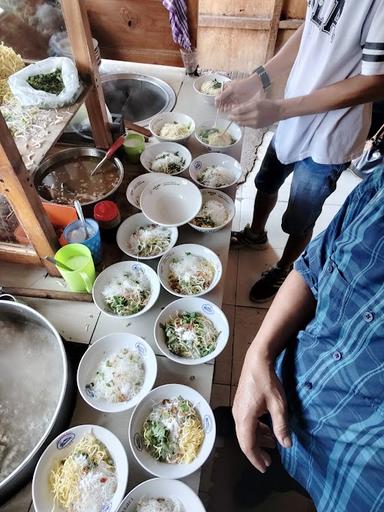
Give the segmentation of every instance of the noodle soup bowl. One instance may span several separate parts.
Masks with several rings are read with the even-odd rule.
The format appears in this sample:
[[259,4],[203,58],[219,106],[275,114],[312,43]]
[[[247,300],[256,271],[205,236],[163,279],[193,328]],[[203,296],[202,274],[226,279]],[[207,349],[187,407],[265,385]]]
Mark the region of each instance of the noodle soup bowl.
[[[167,113],[162,113],[156,116],[150,121],[149,125],[149,129],[154,137],[160,141],[165,142],[172,142],[185,143],[194,132],[195,130],[195,123],[193,119],[189,116],[185,114],[177,112],[165,112]],[[160,133],[165,124],[180,124],[185,125],[188,129],[188,133],[181,135],[178,137],[168,137],[160,135]]]
[[[140,157],[140,161],[143,167],[149,172],[157,174],[160,172],[163,174],[174,176],[182,173],[188,169],[192,159],[190,151],[184,146],[180,144],[173,142],[161,142],[157,143],[148,145]],[[163,171],[156,171],[152,169],[152,164],[155,158],[163,152],[177,154],[184,162],[181,167],[177,172],[167,173]]]
[[208,94],[202,91],[202,87],[206,82],[215,80],[220,83],[222,88],[228,83],[232,80],[228,77],[217,73],[209,73],[201,76],[194,81],[193,86],[194,90],[197,94],[199,96],[203,99],[203,101],[212,105],[215,105],[215,99],[220,93],[220,88],[218,88],[216,95]]
[[155,478],[142,482],[130,491],[120,506],[118,512],[136,512],[138,503],[143,498],[153,499],[160,498],[175,500],[182,506],[182,512],[206,512],[206,511],[199,497],[184,482],[172,479],[159,478]]
[[[153,307],[157,300],[160,292],[160,283],[155,271],[147,265],[140,262],[132,261],[122,261],[106,268],[96,279],[92,290],[92,294],[95,304],[100,311],[106,315],[115,318],[133,318],[143,314]],[[122,279],[126,273],[130,273],[137,279],[141,279],[145,277],[149,285],[150,293],[148,301],[144,308],[137,312],[129,315],[120,315],[111,310],[107,304],[103,292],[111,283],[115,283]]]
[[[195,297],[207,294],[208,293],[213,290],[220,280],[222,275],[222,265],[218,256],[211,250],[203,246],[195,244],[185,244],[176,246],[160,259],[157,271],[162,285],[170,293],[179,297]],[[191,255],[203,258],[209,262],[213,268],[214,275],[208,287],[199,292],[193,294],[183,293],[173,288],[170,279],[170,265],[183,258]]]
[[[77,374],[77,383],[80,394],[86,403],[95,409],[103,412],[112,413],[125,411],[134,407],[152,388],[156,379],[157,373],[157,361],[153,350],[148,343],[138,336],[128,333],[111,333],[99,339],[89,347],[83,356],[78,367]],[[144,375],[142,385],[137,394],[127,401],[118,402],[114,402],[95,396],[93,381],[95,378],[99,365],[109,357],[120,352],[125,349],[139,355],[144,367]]]
[[242,129],[238,124],[233,123],[228,127],[230,122],[226,119],[219,119],[216,124],[215,128],[217,128],[220,132],[224,132],[227,129],[226,133],[230,135],[233,141],[231,143],[223,145],[217,145],[211,144],[206,141],[202,140],[203,133],[207,130],[213,128],[212,121],[208,121],[203,123],[196,128],[195,136],[198,142],[203,146],[209,151],[214,152],[220,152],[224,153],[232,149],[235,145],[239,143],[242,137]]
[[[216,434],[216,428],[214,416],[211,408],[205,399],[194,389],[184,385],[178,384],[167,384],[154,389],[136,406],[131,417],[129,425],[129,441],[133,454],[140,465],[147,471],[155,476],[163,478],[177,479],[186,477],[199,469],[205,462],[209,456],[213,448]],[[181,397],[191,403],[195,410],[197,419],[203,432],[203,439],[200,446],[196,446],[196,455],[194,459],[187,463],[173,463],[161,462],[155,459],[146,448],[143,433],[143,426],[150,413],[155,405],[166,399],[172,399]],[[192,437],[196,439],[193,432],[191,432]]]
[[149,260],[161,257],[174,247],[178,238],[178,229],[175,227],[165,227],[165,229],[169,230],[170,236],[169,246],[164,250],[155,255],[147,256],[140,256],[134,253],[129,244],[130,237],[140,228],[144,228],[155,224],[147,218],[144,214],[140,213],[131,216],[124,221],[119,227],[116,238],[117,244],[122,252],[135,259],[145,260]]
[[195,224],[193,219],[189,224],[192,228],[200,232],[207,233],[211,233],[216,232],[222,229],[226,226],[231,223],[236,212],[235,206],[234,202],[231,197],[219,190],[204,189],[202,192],[203,208],[206,203],[211,200],[214,200],[221,204],[225,210],[227,215],[226,220],[222,223],[213,227],[209,227],[199,226]]
[[[155,322],[154,331],[154,335],[156,343],[160,351],[168,358],[180,364],[191,365],[203,364],[212,360],[218,356],[223,351],[227,344],[229,336],[229,327],[227,319],[225,315],[221,309],[213,303],[202,298],[182,298],[171,303],[162,310]],[[175,317],[179,313],[200,313],[204,318],[212,323],[214,328],[218,332],[215,348],[207,355],[195,358],[184,357],[176,354],[171,351],[167,343],[167,337],[163,327],[170,319]],[[207,333],[206,328],[203,333]]]
[[103,507],[103,511],[113,512],[117,511],[124,496],[128,480],[128,462],[126,452],[124,447],[118,438],[110,431],[100,426],[94,425],[80,425],[67,430],[55,438],[48,446],[42,455],[35,469],[32,484],[32,494],[33,502],[36,512],[47,512],[53,510],[56,512],[65,512],[65,508],[58,504],[54,507],[54,497],[51,491],[49,481],[51,472],[56,462],[66,458],[71,454],[74,448],[84,435],[91,433],[103,444],[113,460],[116,471],[117,479],[117,487],[111,502]]
[[[195,158],[190,165],[189,172],[191,178],[195,183],[201,187],[217,190],[224,189],[236,184],[242,178],[242,168],[240,163],[236,159],[229,155],[222,153],[207,153]],[[225,180],[225,184],[215,186],[202,183],[199,179],[203,171],[210,167],[222,167],[228,172],[228,179]]]

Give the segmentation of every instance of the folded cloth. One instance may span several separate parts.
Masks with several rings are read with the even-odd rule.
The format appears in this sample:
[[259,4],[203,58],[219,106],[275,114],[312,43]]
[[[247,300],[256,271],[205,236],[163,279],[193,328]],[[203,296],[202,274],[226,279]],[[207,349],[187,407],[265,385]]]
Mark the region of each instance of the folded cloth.
[[163,4],[165,8],[169,11],[169,17],[172,31],[173,41],[185,50],[190,50],[191,48],[190,36],[189,31],[187,15],[187,9],[186,0],[163,0]]

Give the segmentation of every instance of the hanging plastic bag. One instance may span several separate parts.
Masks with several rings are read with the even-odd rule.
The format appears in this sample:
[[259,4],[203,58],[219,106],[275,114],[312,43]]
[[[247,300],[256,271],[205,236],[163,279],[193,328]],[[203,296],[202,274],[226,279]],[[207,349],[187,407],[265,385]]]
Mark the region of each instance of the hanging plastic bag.
[[[79,79],[77,70],[72,60],[66,57],[51,57],[30,65],[15,73],[9,77],[8,82],[13,95],[18,99],[22,106],[36,106],[42,108],[57,108],[74,103],[81,92],[82,88]],[[38,88],[40,87],[48,88],[51,80],[53,93]]]

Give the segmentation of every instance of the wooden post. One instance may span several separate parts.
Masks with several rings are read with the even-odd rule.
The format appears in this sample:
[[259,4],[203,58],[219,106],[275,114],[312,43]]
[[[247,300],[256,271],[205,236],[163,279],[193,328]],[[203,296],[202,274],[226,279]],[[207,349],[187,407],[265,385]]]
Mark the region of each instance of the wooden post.
[[272,58],[275,52],[276,45],[279,28],[280,21],[283,7],[284,0],[274,0],[273,10],[269,29],[268,34],[267,44],[265,56],[265,62]]
[[86,99],[86,105],[96,147],[106,149],[110,147],[112,143],[111,133],[109,128],[106,107],[93,45],[89,23],[84,3],[80,0],[61,0],[62,10],[68,35],[71,45],[77,68],[82,79],[87,83],[93,85]]
[[41,261],[47,268],[51,275],[60,275],[55,267],[44,260],[44,256],[53,256],[59,246],[55,232],[43,208],[41,200],[36,191],[31,177],[25,167],[22,159],[19,153],[2,115],[0,113],[0,193],[4,195],[9,201],[19,221],[27,234],[29,239]]

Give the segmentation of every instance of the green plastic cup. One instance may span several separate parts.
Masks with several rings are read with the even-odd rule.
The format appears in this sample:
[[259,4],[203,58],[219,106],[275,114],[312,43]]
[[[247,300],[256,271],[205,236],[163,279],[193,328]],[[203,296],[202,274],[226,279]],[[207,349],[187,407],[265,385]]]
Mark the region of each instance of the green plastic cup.
[[57,267],[67,284],[70,290],[76,292],[86,292],[91,293],[96,276],[94,262],[90,250],[84,245],[77,243],[73,243],[65,246],[58,250],[55,255],[55,259],[73,269],[72,271],[67,271],[59,267]]
[[141,153],[144,151],[145,145],[145,139],[143,135],[133,132],[128,132],[125,137],[123,147],[128,159],[132,163],[139,163]]

